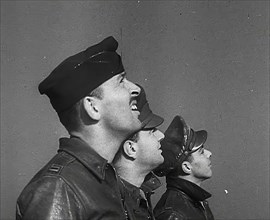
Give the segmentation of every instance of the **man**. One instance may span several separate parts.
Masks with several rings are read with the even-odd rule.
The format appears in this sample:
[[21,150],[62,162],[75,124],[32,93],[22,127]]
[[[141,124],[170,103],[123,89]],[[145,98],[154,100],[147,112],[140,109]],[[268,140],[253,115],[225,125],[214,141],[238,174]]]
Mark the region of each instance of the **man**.
[[176,116],[171,123],[165,133],[165,137],[161,144],[164,158],[164,163],[155,170],[155,173],[159,176],[166,176],[167,188],[166,192],[164,193],[154,209],[154,213],[157,220],[163,220],[168,219],[173,220],[213,220],[214,218],[206,200],[212,195],[200,187],[202,182],[207,179],[211,178],[212,174],[210,157],[212,153],[204,148],[204,144],[207,138],[207,133],[205,130],[195,131],[187,125],[182,117]]
[[85,50],[66,59],[58,66],[51,73],[39,86],[40,93],[48,96],[53,107],[56,111],[61,122],[70,134],[70,138],[61,138],[58,153],[34,177],[22,192],[17,201],[16,219],[38,220],[45,219],[71,220],[90,219],[124,219],[125,217],[116,175],[111,163],[122,142],[131,134],[140,129],[141,123],[138,118],[139,113],[136,106],[136,97],[140,92],[140,88],[126,79],[126,75],[122,63],[121,58],[116,52],[118,45],[117,41],[112,37],[108,37],[101,42]]
[[160,182],[157,177],[150,173],[150,172],[164,161],[160,147],[160,141],[164,138],[164,134],[155,128],[165,121],[163,118],[153,113],[149,107],[144,89],[140,86],[141,92],[137,99],[137,105],[140,112],[139,118],[142,123],[142,129],[126,140],[120,149],[113,162],[120,177],[120,185],[123,202],[126,211],[127,219],[133,220],[138,220],[153,219],[153,213],[150,198],[153,190],[160,186]]

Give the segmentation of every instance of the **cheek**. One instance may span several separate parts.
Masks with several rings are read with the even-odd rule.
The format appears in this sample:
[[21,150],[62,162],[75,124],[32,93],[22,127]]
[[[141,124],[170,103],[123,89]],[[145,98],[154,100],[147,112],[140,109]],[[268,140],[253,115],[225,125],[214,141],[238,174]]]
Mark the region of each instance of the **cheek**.
[[204,165],[203,161],[199,160],[197,160],[193,165],[196,170],[200,170],[204,169],[205,166]]
[[209,170],[209,168],[208,164],[206,160],[202,160],[198,162],[197,165],[198,170],[204,171],[205,172]]
[[107,111],[112,112],[114,112],[116,114],[121,112],[121,113],[125,112],[130,111],[130,108],[126,101],[122,99],[114,97],[114,98],[108,100],[104,103],[104,107],[105,107]]
[[153,137],[148,141],[149,145],[151,145],[152,150],[158,151],[157,150],[158,146],[158,142],[155,137]]
[[145,140],[143,147],[144,147],[144,152],[142,152],[146,155],[147,155],[148,158],[154,157],[154,154],[155,156],[157,149],[156,151],[155,144],[150,140]]
[[200,167],[200,163],[196,162],[197,163],[193,163],[193,166],[195,170],[200,170],[201,166]]

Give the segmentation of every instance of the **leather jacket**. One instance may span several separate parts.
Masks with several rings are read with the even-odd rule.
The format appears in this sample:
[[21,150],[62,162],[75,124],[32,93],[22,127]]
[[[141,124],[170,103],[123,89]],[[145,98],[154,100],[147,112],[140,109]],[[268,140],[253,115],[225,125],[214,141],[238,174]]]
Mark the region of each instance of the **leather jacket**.
[[214,220],[213,215],[206,200],[208,198],[212,195],[197,185],[189,181],[179,178],[167,178],[167,189],[165,193],[164,193],[154,209],[154,214],[157,220]]
[[69,138],[60,138],[60,147],[57,154],[37,173],[24,189],[17,200],[16,215],[16,220],[42,220],[40,219],[69,220],[103,219],[118,220],[125,219],[124,209],[122,203],[117,179],[114,168],[103,158],[95,152],[92,148],[79,138],[73,137]]
[[145,180],[140,188],[137,187],[122,179],[121,180],[120,189],[123,201],[123,204],[125,208],[127,215],[127,219],[130,220],[145,220],[149,219],[154,220],[153,210],[152,207],[151,200],[151,196],[154,192],[153,191],[159,187],[160,187],[161,183],[159,179],[151,172],[146,176]]

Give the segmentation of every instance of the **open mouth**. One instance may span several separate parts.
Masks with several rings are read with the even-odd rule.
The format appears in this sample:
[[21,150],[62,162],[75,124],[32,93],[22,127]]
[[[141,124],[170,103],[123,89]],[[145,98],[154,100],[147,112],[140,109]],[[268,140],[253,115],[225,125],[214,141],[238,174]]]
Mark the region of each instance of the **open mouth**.
[[136,100],[132,100],[131,103],[131,110],[134,111],[138,111],[137,105],[137,101]]
[[131,108],[133,112],[134,111],[138,111],[137,106],[136,104],[132,104]]

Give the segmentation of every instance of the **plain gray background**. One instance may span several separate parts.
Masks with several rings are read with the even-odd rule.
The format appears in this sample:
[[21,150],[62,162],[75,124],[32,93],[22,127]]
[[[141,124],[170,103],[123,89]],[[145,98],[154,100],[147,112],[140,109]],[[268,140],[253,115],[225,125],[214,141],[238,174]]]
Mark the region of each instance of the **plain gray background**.
[[[209,201],[216,219],[233,220],[269,219],[269,31],[269,1],[246,1],[242,0],[214,1],[189,1],[1,1],[1,219],[14,219],[16,198],[30,179],[55,153],[58,147],[58,138],[67,135],[51,106],[47,97],[39,95],[37,88],[39,82],[43,79],[65,58],[84,49],[110,35],[114,36],[119,42],[119,48],[129,79],[144,86],[152,109],[166,119],[160,130],[165,131],[170,122],[176,114],[181,114],[194,129],[205,129],[210,133],[206,145],[212,152],[213,177],[202,185],[214,195]],[[154,204],[164,191],[165,182],[152,198]]]

